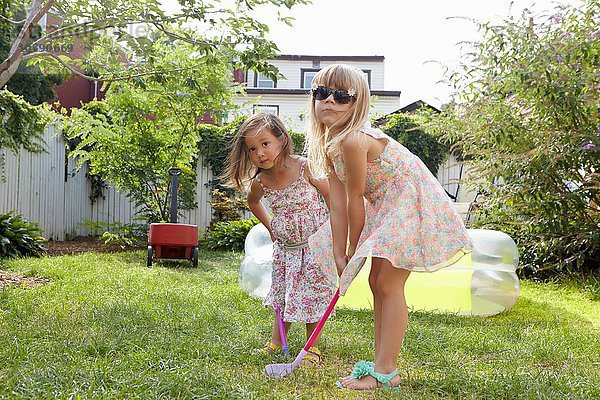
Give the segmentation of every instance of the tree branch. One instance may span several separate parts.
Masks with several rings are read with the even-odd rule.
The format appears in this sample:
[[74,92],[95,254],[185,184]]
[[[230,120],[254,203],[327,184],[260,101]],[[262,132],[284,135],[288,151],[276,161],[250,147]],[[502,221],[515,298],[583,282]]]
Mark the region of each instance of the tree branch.
[[49,56],[57,61],[64,67],[74,74],[88,80],[94,81],[111,82],[120,81],[139,77],[169,73],[174,72],[179,72],[193,69],[195,66],[184,67],[165,70],[153,71],[149,71],[140,73],[114,77],[95,77],[87,75],[78,70],[74,66],[67,63],[57,55],[46,51],[31,53],[23,56],[23,61],[37,57]]
[[159,22],[151,22],[151,24],[161,31],[166,35],[171,37],[175,39],[178,39],[191,44],[196,45],[211,45],[215,42],[205,41],[202,42],[187,38],[164,28],[164,26]]
[[27,21],[24,19],[20,21],[15,21],[8,18],[2,15],[0,15],[0,19],[2,19],[13,25],[21,25],[25,23]]
[[56,0],[49,0],[43,5],[40,4],[41,0],[33,0],[30,11],[27,16],[24,24],[17,38],[13,44],[7,58],[0,65],[0,87],[4,86],[16,71],[23,57],[23,50],[27,41],[30,37],[33,30],[43,15],[55,4]]

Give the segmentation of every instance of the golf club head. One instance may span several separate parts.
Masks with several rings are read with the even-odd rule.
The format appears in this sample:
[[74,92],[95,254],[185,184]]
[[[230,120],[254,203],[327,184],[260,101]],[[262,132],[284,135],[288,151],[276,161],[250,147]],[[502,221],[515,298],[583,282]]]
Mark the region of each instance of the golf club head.
[[293,364],[289,363],[287,364],[282,363],[278,364],[274,364],[266,365],[265,370],[268,377],[275,378],[281,378],[287,375],[293,371]]
[[265,367],[266,375],[273,378],[281,378],[289,374],[299,365],[301,361],[307,353],[303,348],[299,353],[295,360],[291,363],[270,364]]

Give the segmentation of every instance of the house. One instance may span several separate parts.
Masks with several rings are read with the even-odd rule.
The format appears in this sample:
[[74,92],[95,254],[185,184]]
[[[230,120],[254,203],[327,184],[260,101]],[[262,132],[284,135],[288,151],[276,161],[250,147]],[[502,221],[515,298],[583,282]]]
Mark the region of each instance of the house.
[[387,123],[389,119],[388,117],[392,115],[405,113],[406,114],[412,114],[422,108],[426,108],[435,113],[440,113],[440,110],[433,106],[421,100],[416,101],[411,103],[381,117],[376,120],[373,125],[376,126],[380,126]]
[[384,89],[384,56],[322,56],[300,55],[280,55],[268,60],[273,65],[277,67],[285,79],[275,81],[254,71],[246,71],[236,75],[238,81],[246,84],[245,94],[237,97],[235,104],[239,106],[241,113],[247,115],[260,111],[276,114],[285,122],[288,128],[302,132],[306,128],[307,118],[308,94],[311,87],[313,77],[322,68],[333,63],[343,63],[357,68],[363,71],[371,89],[372,101],[372,117],[382,116],[398,110],[400,106],[400,91],[389,91]]

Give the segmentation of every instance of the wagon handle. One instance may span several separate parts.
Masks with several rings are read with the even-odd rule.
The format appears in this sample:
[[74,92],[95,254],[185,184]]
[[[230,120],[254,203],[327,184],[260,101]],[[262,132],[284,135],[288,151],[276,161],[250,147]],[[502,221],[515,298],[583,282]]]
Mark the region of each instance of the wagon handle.
[[172,177],[172,183],[171,206],[171,223],[177,223],[177,208],[178,186],[178,176],[182,173],[182,168],[172,167],[167,170]]

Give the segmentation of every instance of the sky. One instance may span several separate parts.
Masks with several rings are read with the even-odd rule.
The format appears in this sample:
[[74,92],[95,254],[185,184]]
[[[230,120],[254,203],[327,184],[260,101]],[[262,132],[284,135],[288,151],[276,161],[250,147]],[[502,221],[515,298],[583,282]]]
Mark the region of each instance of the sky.
[[499,22],[511,15],[520,15],[524,7],[533,10],[536,14],[546,12],[551,16],[557,4],[581,4],[581,0],[421,0],[412,1],[391,0],[313,0],[312,4],[296,6],[286,14],[296,18],[291,28],[281,23],[275,23],[273,10],[259,10],[256,15],[260,21],[269,24],[271,37],[280,49],[281,54],[365,56],[385,56],[385,90],[401,91],[400,105],[404,106],[420,99],[437,108],[451,99],[452,89],[446,84],[439,82],[445,79],[445,67],[451,68],[459,63],[466,50],[459,42],[476,40],[479,36],[474,22]]

